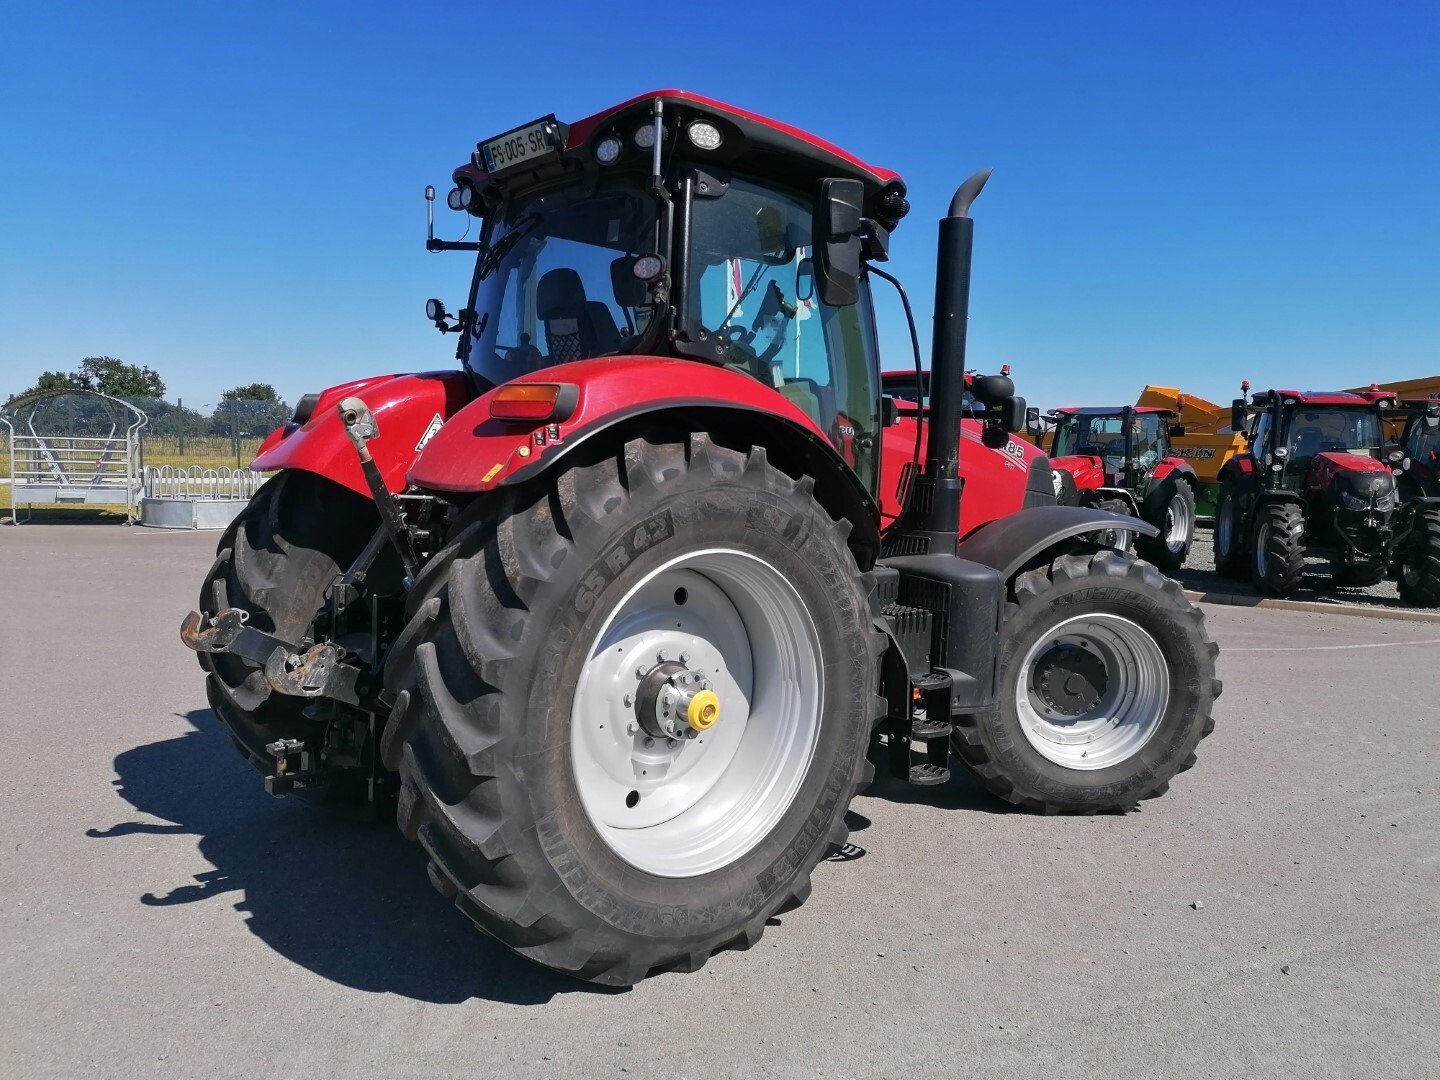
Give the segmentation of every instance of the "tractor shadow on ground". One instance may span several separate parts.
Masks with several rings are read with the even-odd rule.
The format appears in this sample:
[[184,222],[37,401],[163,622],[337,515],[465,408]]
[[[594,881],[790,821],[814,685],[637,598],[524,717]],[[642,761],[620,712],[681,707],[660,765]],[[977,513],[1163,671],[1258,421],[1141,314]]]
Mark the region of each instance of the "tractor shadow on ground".
[[613,993],[555,975],[526,962],[480,933],[428,884],[423,851],[391,826],[350,822],[292,799],[274,800],[265,795],[253,770],[236,754],[210,710],[196,710],[185,716],[196,728],[183,736],[127,750],[114,760],[117,793],[145,815],[164,821],[128,821],[86,832],[96,839],[140,834],[198,836],[198,848],[213,869],[182,881],[161,882],[138,899],[146,906],[165,907],[199,902],[231,894],[250,931],[281,955],[323,977],[363,991],[390,993],[426,1002],[454,1004],[478,997],[515,1004],[541,1004],[564,992]]
[[[872,740],[868,758],[875,768],[875,779],[861,795],[903,805],[921,804],[939,809],[1005,815],[1030,812],[1001,800],[987,791],[952,757],[950,764],[951,775],[947,783],[931,786],[914,786],[891,775],[886,748]],[[869,826],[869,821],[852,811],[850,816],[859,817],[863,824],[851,823],[852,832]]]

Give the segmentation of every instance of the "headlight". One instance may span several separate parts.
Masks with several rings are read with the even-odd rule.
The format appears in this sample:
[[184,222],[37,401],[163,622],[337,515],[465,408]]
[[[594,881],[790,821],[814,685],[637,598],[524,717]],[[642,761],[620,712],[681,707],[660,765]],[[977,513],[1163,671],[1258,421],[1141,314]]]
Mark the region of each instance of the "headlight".
[[612,135],[602,139],[595,147],[595,157],[600,163],[606,165],[612,164],[619,157],[623,147],[620,139]]
[[[636,146],[643,150],[653,149],[655,141],[654,123],[647,123],[635,130],[633,139]],[[668,132],[662,128],[662,139],[668,138]]]
[[717,126],[707,121],[697,120],[689,125],[687,132],[691,142],[698,148],[704,150],[714,150],[721,145],[723,138],[721,131]]
[[1343,490],[1339,492],[1339,500],[1342,506],[1351,510],[1362,511],[1370,508],[1370,503],[1368,499],[1356,495],[1349,491]]

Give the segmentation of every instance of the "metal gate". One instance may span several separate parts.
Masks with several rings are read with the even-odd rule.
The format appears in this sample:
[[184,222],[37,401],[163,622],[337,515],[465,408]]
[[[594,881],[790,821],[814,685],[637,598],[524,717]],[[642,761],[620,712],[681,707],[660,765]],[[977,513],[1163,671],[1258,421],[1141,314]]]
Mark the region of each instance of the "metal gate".
[[[145,412],[119,398],[89,390],[65,389],[38,392],[10,401],[0,408],[0,421],[9,431],[9,480],[13,525],[31,519],[30,508],[36,505],[116,505],[125,507],[127,525],[134,522],[140,486],[141,457],[139,433],[148,421]],[[21,517],[22,504],[27,512]]]

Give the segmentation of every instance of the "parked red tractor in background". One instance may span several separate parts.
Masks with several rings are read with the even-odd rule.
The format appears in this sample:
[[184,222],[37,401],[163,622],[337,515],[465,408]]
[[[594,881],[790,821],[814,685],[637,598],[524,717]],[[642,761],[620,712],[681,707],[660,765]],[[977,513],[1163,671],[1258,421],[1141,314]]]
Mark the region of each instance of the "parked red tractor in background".
[[1139,555],[1169,572],[1184,564],[1194,537],[1197,480],[1192,465],[1171,453],[1170,438],[1183,436],[1184,429],[1173,424],[1177,414],[1162,408],[1118,406],[1057,409],[1043,419],[1054,425],[1049,462],[1055,471],[1057,500],[1064,504],[1090,506],[1147,521],[1158,530],[1157,536],[1137,535],[1122,528],[1107,538],[1121,548],[1133,542]]
[[[1232,430],[1246,432],[1247,450],[1234,456],[1221,470],[1215,533],[1216,570],[1230,577],[1249,577],[1263,594],[1282,596],[1293,593],[1301,584],[1307,557],[1327,558],[1339,585],[1366,586],[1377,584],[1418,545],[1428,548],[1427,531],[1432,527],[1421,502],[1403,506],[1398,496],[1396,474],[1402,471],[1403,452],[1386,450],[1381,418],[1396,405],[1389,391],[1337,392],[1270,390],[1233,402]],[[1409,602],[1433,607],[1440,599],[1407,588]]]
[[1440,402],[1434,398],[1399,401],[1386,420],[1399,427],[1398,452],[1401,456],[1397,478],[1397,493],[1403,513],[1410,517],[1410,542],[1404,546],[1396,565],[1396,577],[1401,598],[1412,605],[1429,607],[1440,606]]
[[[689,93],[662,90],[569,125],[549,116],[484,142],[456,174],[448,205],[481,220],[478,242],[430,241],[430,249],[476,252],[468,300],[453,317],[435,300],[426,313],[459,343],[460,372],[364,379],[311,396],[253,464],[276,473],[226,535],[181,639],[200,653],[212,707],[276,794],[395,808],[401,830],[426,848],[432,883],[489,934],[535,962],[582,979],[627,986],[656,971],[698,969],[716,949],[751,947],[771,917],[806,898],[813,866],[846,837],[845,808],[873,774],[866,752],[877,732],[897,777],[923,785],[945,780],[952,754],[999,798],[1047,813],[1126,810],[1192,765],[1220,686],[1202,614],[1154,567],[1094,542],[1097,530],[1154,527],[1087,508],[1054,505],[1050,492],[963,535],[959,452],[973,220],[967,214],[988,173],[965,182],[941,223],[929,420],[900,512],[882,519],[884,437],[897,429],[914,454],[916,431],[888,427],[870,295],[893,230],[909,209],[900,177],[789,126]],[[1001,444],[1024,420],[1008,377],[970,379],[974,416]]]

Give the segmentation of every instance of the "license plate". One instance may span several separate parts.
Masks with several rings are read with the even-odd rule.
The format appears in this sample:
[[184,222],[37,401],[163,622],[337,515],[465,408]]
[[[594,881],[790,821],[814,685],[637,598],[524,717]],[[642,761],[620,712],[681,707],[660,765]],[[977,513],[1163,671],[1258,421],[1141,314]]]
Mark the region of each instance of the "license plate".
[[555,153],[560,149],[564,137],[562,128],[552,115],[482,143],[479,148],[485,169],[491,174]]

